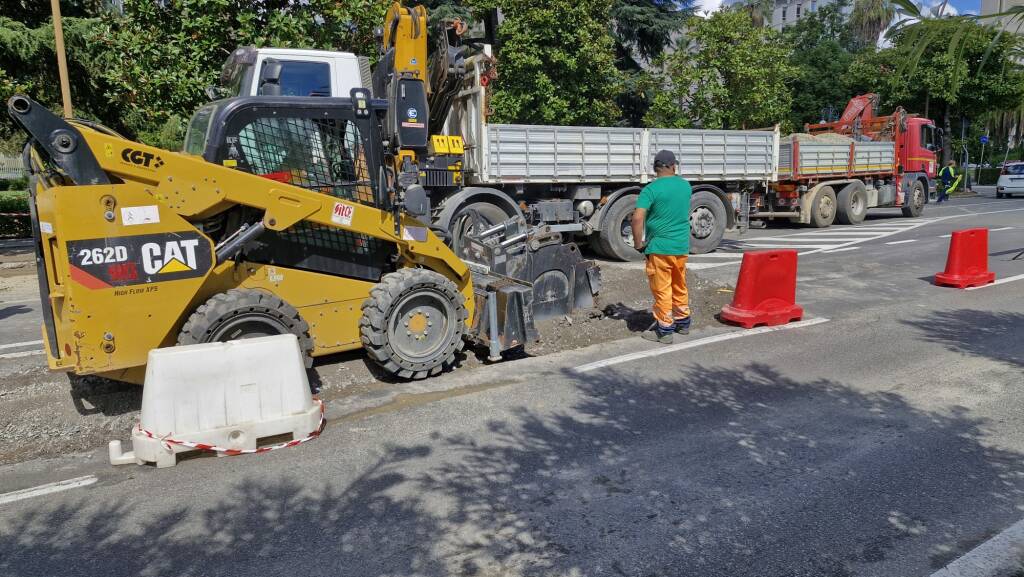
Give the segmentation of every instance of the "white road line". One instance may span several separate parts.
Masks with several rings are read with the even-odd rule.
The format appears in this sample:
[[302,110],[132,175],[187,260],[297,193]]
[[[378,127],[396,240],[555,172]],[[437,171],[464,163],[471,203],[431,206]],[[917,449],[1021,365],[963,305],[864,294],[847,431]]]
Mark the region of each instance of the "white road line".
[[829,254],[839,252],[858,250],[862,247],[856,246],[850,246],[852,247],[847,247],[823,251]]
[[778,326],[760,327],[752,329],[738,330],[686,342],[628,354],[578,366],[571,370],[577,373],[584,373],[610,366],[645,358],[657,356],[738,338],[791,329],[806,327],[828,322],[828,318],[813,318],[805,320]]
[[945,235],[941,235],[937,238],[951,238],[952,235],[950,234],[943,234]]
[[909,243],[917,242],[917,239],[910,239],[906,240],[895,241],[884,243],[887,245],[893,245]]
[[817,239],[822,241],[832,243],[832,242],[839,243],[864,240],[864,237],[836,237],[838,238],[819,236],[808,236],[806,237],[780,237],[771,239],[773,243],[774,241],[790,242],[807,242]]
[[700,270],[732,265],[740,263],[740,258],[728,261],[720,262],[701,262],[687,263],[687,269],[694,270]]
[[42,350],[35,350],[33,351],[18,352],[14,353],[0,354],[0,360],[11,359],[44,354],[46,352]]
[[[787,245],[775,243],[759,244],[747,244],[744,248],[757,249],[811,249],[820,252],[829,249],[832,245],[813,244],[801,245]],[[838,247],[843,245],[834,245]]]
[[997,228],[993,229],[989,229],[989,232],[996,232],[1000,231],[1011,230],[1015,228],[1011,226],[1006,227]]
[[1021,560],[1024,555],[1024,520],[1021,520],[993,537],[987,540],[959,558],[934,573],[929,577],[987,577],[995,575],[1004,575],[1017,574],[1021,566]]
[[731,253],[718,252],[714,253],[711,253],[695,255],[690,255],[690,259],[699,258],[709,258],[718,259],[727,258],[731,259],[740,257],[743,255],[736,253]]
[[14,348],[33,345],[39,345],[44,342],[41,340],[37,340],[35,341],[27,341],[23,342],[6,344],[0,345],[0,349]]
[[969,287],[965,290],[977,290],[1001,284],[1018,281],[1019,280],[1024,280],[1024,274],[1022,274],[995,280],[993,283],[991,283],[975,287]]
[[34,497],[45,495],[91,485],[97,482],[98,478],[94,475],[90,475],[42,485],[17,491],[0,494],[0,505]]

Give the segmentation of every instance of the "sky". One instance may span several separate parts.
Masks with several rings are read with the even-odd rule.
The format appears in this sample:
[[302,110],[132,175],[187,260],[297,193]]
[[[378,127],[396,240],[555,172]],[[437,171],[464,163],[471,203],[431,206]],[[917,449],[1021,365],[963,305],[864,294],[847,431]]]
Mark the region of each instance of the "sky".
[[[951,0],[948,5],[955,9],[955,12],[960,14],[973,13],[979,13],[981,0]],[[711,12],[718,10],[723,3],[733,3],[728,0],[701,0],[697,0],[696,4],[700,6],[698,13],[706,11]],[[922,3],[930,5],[939,3],[934,0],[930,0]],[[947,8],[947,12],[954,12]]]

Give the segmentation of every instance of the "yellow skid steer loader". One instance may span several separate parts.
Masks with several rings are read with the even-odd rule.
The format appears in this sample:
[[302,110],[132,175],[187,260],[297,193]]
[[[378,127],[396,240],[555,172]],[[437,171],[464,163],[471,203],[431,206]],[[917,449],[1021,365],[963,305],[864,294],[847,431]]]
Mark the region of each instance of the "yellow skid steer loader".
[[[208,127],[190,131],[185,150],[207,151],[214,124],[223,128],[223,138],[211,144],[219,159],[166,151],[126,139],[97,124],[60,118],[24,95],[10,98],[7,112],[30,137],[23,154],[31,175],[32,215],[43,309],[45,346],[51,368],[141,383],[149,350],[160,347],[287,333],[297,335],[311,365],[313,357],[361,348],[386,371],[401,378],[423,378],[453,367],[465,339],[487,348],[489,359],[538,337],[533,324],[531,284],[500,274],[513,261],[529,257],[530,233],[513,220],[471,238],[472,259],[462,260],[429,228],[411,215],[425,212],[426,193],[416,185],[398,191],[384,154],[379,126],[388,104],[371,98],[367,89],[354,89],[349,99],[290,98],[275,108],[273,98],[232,98],[209,110]],[[597,291],[594,264],[581,261],[579,272],[587,298]]]

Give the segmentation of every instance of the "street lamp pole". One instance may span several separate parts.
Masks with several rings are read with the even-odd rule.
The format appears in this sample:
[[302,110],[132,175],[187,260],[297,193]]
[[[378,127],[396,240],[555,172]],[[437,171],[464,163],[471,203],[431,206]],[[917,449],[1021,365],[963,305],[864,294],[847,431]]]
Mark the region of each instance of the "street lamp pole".
[[73,114],[70,91],[68,72],[66,58],[59,0],[51,0],[51,6],[54,26],[55,40],[55,50],[57,55],[59,78],[60,81],[64,118],[72,118]]

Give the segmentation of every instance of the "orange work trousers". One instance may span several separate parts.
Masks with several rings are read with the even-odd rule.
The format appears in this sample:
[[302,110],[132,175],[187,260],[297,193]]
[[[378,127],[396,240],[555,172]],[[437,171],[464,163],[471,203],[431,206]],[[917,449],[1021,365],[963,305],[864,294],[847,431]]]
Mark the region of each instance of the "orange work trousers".
[[684,255],[680,256],[651,254],[646,256],[646,272],[654,299],[654,315],[661,328],[667,329],[673,326],[676,320],[686,319],[690,314],[688,303],[688,293],[685,276],[685,270],[688,256]]

